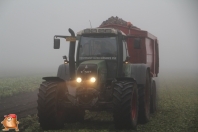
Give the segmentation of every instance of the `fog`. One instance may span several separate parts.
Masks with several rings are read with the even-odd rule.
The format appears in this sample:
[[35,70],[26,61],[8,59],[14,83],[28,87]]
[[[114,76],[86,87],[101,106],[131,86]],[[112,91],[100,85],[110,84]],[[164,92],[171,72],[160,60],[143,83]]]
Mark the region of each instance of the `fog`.
[[135,0],[118,1],[114,0],[106,0],[94,1],[88,0],[80,1],[64,0],[55,1],[49,0],[37,1],[39,0],[29,1],[21,0],[17,1],[11,0],[10,1],[2,0],[0,2],[0,76],[27,74],[33,73],[35,74],[40,73],[47,73],[45,72],[56,74],[59,65],[63,63],[62,55],[68,55],[68,43],[61,39],[61,47],[57,50],[53,49],[53,35],[70,35],[67,28],[72,28],[75,32],[90,27],[89,19],[91,21],[92,27],[97,27],[105,20],[112,16],[117,16],[126,21],[130,21],[134,25],[153,34],[158,37],[159,43],[160,67],[160,72],[182,71],[198,72],[198,0],[165,0],[167,1],[159,0],[152,0],[148,1],[142,0],[135,1]]

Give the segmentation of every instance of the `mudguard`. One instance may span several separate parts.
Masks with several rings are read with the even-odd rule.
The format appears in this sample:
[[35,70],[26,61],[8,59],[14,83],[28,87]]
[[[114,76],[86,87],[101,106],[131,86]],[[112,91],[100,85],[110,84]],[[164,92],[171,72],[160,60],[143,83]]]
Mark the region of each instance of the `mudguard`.
[[124,64],[123,66],[124,76],[126,77],[130,77],[135,79],[138,85],[142,84],[144,85],[146,81],[145,82],[146,78],[146,73],[148,69],[149,71],[149,67],[145,64]]
[[136,81],[134,78],[130,77],[119,77],[121,78],[116,78],[116,81],[128,81],[132,82]]
[[41,79],[48,81],[64,81],[64,80],[58,77],[44,77]]
[[61,64],[58,69],[57,76],[58,77],[64,80],[69,80],[70,78],[69,65],[70,64]]
[[70,84],[75,80],[71,80],[70,77],[70,75],[69,64],[61,64],[58,69],[57,76],[59,78],[65,81],[66,83],[66,87],[67,85],[68,92],[67,96],[70,101],[73,102],[74,105],[75,102],[74,98],[76,97],[76,87],[75,87],[72,85]]

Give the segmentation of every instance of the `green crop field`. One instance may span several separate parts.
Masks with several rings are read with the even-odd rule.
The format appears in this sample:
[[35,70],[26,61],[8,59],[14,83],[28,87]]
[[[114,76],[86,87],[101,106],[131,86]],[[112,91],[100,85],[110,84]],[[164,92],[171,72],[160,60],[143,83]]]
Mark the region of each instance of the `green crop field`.
[[41,84],[42,78],[41,76],[23,76],[21,77],[1,77],[0,80],[0,98],[4,98],[5,97],[14,95],[19,93],[33,91],[37,89],[38,89],[40,82]]
[[[166,75],[164,74],[159,76],[158,83],[158,109],[157,113],[153,114],[150,121],[145,124],[138,124],[137,131],[144,132],[194,132],[198,132],[198,74],[192,74],[194,75],[186,74],[182,74]],[[92,131],[97,132],[103,132],[116,131],[113,124],[113,119],[111,113],[103,112],[98,113],[86,111],[85,122],[81,123],[65,124],[64,129],[60,130],[56,130],[46,131],[47,132],[71,132],[75,131],[80,132]],[[8,80],[0,79],[0,89],[8,82],[13,82],[9,86],[10,89],[14,88],[15,90],[7,90],[12,92],[10,93],[14,93],[18,90],[21,91],[28,91],[37,88],[40,82],[40,77],[36,78],[32,78],[21,78],[13,80],[9,78]],[[19,127],[22,131],[30,132],[43,131],[39,126],[38,119],[36,115],[19,119],[20,122]],[[121,132],[130,131],[132,130],[121,130]],[[27,84],[28,86],[28,90],[24,89]],[[31,87],[35,85],[35,88]]]
[[0,99],[6,97],[18,94],[18,93],[29,92],[36,90],[40,85],[43,80],[42,81],[42,77],[49,76],[54,76],[54,73],[39,73],[41,74],[31,75],[11,76],[6,77],[0,76]]

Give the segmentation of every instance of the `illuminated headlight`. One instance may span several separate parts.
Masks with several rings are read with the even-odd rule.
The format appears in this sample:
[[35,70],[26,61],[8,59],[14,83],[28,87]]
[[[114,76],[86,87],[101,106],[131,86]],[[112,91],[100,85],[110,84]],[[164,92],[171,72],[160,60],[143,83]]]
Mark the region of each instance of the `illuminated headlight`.
[[69,62],[66,60],[64,60],[64,64],[67,64]]
[[80,83],[81,81],[82,83],[82,80],[79,76],[76,80],[76,82]]
[[96,78],[95,77],[91,77],[90,80],[90,82],[94,83],[96,80]]

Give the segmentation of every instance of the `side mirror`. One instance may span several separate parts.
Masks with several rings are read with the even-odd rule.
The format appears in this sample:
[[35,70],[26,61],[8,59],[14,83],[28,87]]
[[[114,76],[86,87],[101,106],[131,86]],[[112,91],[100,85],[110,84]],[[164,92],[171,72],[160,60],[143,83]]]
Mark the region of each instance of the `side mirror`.
[[141,39],[139,38],[135,38],[134,41],[134,48],[137,49],[141,49]]
[[60,39],[54,39],[54,49],[59,49],[60,47]]

